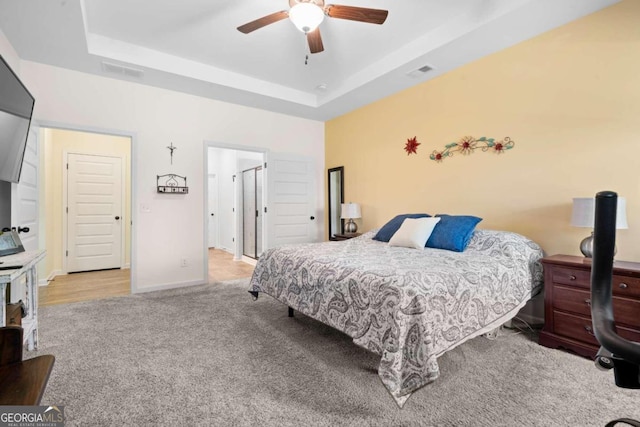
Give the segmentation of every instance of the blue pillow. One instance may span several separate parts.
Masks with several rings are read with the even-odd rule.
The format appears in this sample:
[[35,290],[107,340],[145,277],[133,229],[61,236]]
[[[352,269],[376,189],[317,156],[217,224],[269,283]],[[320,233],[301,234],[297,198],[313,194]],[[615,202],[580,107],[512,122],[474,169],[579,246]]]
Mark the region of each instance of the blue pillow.
[[418,218],[431,217],[431,215],[422,213],[420,214],[406,214],[398,215],[386,223],[377,233],[372,239],[375,240],[384,242],[388,242],[401,226],[403,222],[406,218]]
[[431,235],[426,244],[426,247],[449,250],[459,252],[464,251],[472,237],[475,227],[483,219],[475,216],[456,216],[441,214],[435,216],[442,218],[435,227]]

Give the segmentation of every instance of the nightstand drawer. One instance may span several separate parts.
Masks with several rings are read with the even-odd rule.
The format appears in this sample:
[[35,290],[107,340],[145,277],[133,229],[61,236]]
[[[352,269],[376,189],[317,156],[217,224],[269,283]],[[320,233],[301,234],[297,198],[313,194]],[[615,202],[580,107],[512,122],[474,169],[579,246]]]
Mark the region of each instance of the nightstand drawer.
[[600,345],[593,334],[593,328],[591,318],[582,316],[574,315],[554,310],[553,316],[555,325],[554,332],[559,335],[596,345]]
[[629,277],[614,275],[612,281],[612,291],[613,295],[624,296],[629,297],[640,298],[640,278],[633,277]]
[[563,286],[554,286],[553,292],[554,296],[553,305],[554,309],[570,312],[590,317],[591,303],[591,299],[590,291],[581,289],[571,288]]
[[[591,314],[591,295],[589,291],[561,286],[555,286],[553,291],[554,295],[553,307],[556,309],[581,315],[590,318]],[[631,299],[613,296],[613,305],[614,317],[616,324],[623,324],[630,327],[640,329],[640,300]]]
[[582,270],[558,267],[554,267],[552,273],[552,279],[553,283],[557,283],[580,287],[590,289],[590,270]]
[[[556,318],[555,333],[570,338],[598,346],[600,345],[593,334],[593,327],[591,318],[554,311],[554,318]],[[640,342],[640,330],[617,325],[616,326],[618,334],[622,337],[635,342]]]

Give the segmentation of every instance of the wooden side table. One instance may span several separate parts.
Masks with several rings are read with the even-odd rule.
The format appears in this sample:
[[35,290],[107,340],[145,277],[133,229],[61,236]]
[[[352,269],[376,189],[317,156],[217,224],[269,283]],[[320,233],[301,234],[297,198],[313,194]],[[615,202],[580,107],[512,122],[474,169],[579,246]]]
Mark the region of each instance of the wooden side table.
[[361,235],[363,233],[346,233],[342,234],[335,234],[329,239],[332,241],[341,241],[350,239]]
[[[22,285],[20,284],[24,281],[24,302],[26,310],[26,317],[21,319],[21,325],[24,331],[23,337],[28,350],[37,350],[38,326],[38,288],[37,263],[43,259],[45,255],[44,249],[38,251],[28,251],[2,257],[0,260],[4,269],[0,271],[0,304],[2,308],[0,310],[0,326],[6,326],[6,304],[9,302],[17,302],[21,295],[15,295]],[[10,301],[6,300],[6,287],[10,285]]]
[[[594,335],[591,316],[591,297],[590,288],[591,259],[566,255],[555,255],[541,259],[544,268],[545,286],[545,325],[539,336],[539,343],[547,347],[568,349],[582,356],[593,359],[600,346]],[[613,310],[618,334],[629,340],[640,342],[640,263],[616,261],[613,267]]]

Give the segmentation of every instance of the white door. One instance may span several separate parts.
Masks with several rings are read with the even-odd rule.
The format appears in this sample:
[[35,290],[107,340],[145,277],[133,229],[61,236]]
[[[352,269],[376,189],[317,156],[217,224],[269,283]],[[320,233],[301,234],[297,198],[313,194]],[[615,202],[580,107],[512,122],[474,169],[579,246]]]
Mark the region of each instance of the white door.
[[[25,250],[37,250],[39,247],[39,150],[38,144],[39,128],[32,125],[29,131],[20,180],[18,184],[12,184],[11,221],[12,226],[17,228],[20,233],[19,235]],[[25,227],[29,229],[29,232],[21,231]]]
[[219,247],[218,238],[218,180],[216,174],[210,174],[208,181],[208,206],[209,208],[208,213],[209,217],[208,232],[208,247],[211,248]]
[[315,175],[313,160],[307,157],[270,153],[267,159],[267,166],[265,170],[267,182],[267,209],[268,233],[267,248],[280,246],[285,244],[314,242],[318,240],[318,229],[322,220],[316,210]]
[[71,272],[118,268],[122,265],[123,218],[122,199],[123,190],[122,159],[117,157],[101,156],[68,153],[67,160],[67,255],[66,271]]

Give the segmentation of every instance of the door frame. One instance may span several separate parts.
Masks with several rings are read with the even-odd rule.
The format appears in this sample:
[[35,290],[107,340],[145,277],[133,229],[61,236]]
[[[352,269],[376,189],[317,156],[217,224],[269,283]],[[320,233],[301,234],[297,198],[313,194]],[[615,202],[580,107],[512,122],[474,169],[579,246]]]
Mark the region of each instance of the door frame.
[[[62,154],[63,156],[63,165],[68,164],[69,155],[83,155],[101,157],[119,158],[121,161],[121,193],[120,200],[122,212],[126,205],[125,200],[126,188],[126,171],[125,158],[108,154],[100,153],[100,149],[89,153],[87,152],[69,151],[65,149]],[[64,212],[68,205],[68,168],[63,167],[62,188],[62,216],[64,219],[62,226],[62,250],[64,255],[68,250],[68,212]],[[121,254],[120,259],[120,269],[126,268],[126,244],[125,233],[126,227],[122,226],[120,232],[120,250]],[[63,274],[68,274],[68,257],[63,255],[62,262]],[[121,222],[124,225],[126,220]],[[131,211],[134,211],[132,206]]]
[[[241,151],[256,152],[263,155],[263,165],[267,162],[269,150],[267,148],[226,143],[221,142],[204,140],[203,145],[203,172],[204,179],[203,204],[204,208],[203,215],[204,230],[203,249],[203,258],[206,262],[203,262],[203,277],[208,284],[209,273],[208,252],[208,235],[209,231],[208,218],[208,181],[209,171],[208,148],[217,148]],[[238,215],[241,213],[236,209],[236,216],[234,250],[234,258],[238,251],[240,243],[239,237],[242,231],[239,224]],[[263,222],[263,248],[268,247],[265,245],[267,232],[268,222],[265,215]],[[268,196],[267,185],[263,185],[263,202],[264,206],[268,206]],[[240,187],[238,185],[238,179],[236,179],[234,192],[237,206],[238,192]],[[267,168],[263,166],[263,182],[267,181]]]
[[[138,213],[134,203],[137,198],[137,164],[138,152],[137,133],[132,131],[102,128],[98,127],[77,125],[53,121],[43,120],[35,120],[36,124],[41,128],[59,129],[64,130],[101,134],[114,136],[127,137],[130,139],[130,188],[131,222],[130,245],[130,291],[133,294],[138,292],[137,283],[137,275],[135,270],[136,260],[137,238],[134,227],[138,219]],[[44,153],[41,149],[41,159],[43,159]],[[66,260],[63,260],[63,265],[66,265]]]
[[[214,249],[220,246],[220,236],[219,215],[217,211],[219,210],[219,206],[216,206],[215,219],[214,217],[215,229]],[[219,198],[219,178],[217,173],[212,174],[207,171],[207,183],[213,179],[215,181],[215,185],[218,187],[216,192]],[[206,202],[209,204],[206,206],[208,218],[210,221],[210,215],[211,213],[209,195],[208,193],[206,196]],[[210,229],[206,229],[207,243],[207,247],[210,248]],[[209,191],[209,186],[207,185],[206,191]]]

